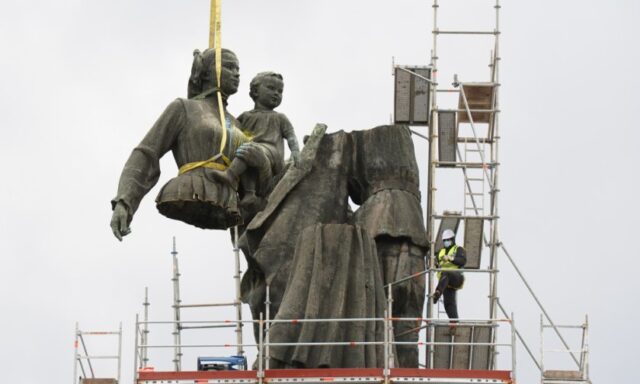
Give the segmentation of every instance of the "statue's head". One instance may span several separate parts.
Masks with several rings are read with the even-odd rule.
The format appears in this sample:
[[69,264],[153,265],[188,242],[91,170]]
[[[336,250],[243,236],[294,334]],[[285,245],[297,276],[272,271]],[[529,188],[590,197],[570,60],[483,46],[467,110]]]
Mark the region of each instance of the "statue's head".
[[[217,88],[217,83],[215,69],[215,50],[210,48],[202,52],[195,50],[193,54],[194,55],[191,74],[188,85],[188,97],[192,98],[205,92],[212,89]],[[230,50],[222,48],[221,52],[222,56],[222,66],[220,90],[225,98],[237,92],[239,84],[239,63],[235,53]]]
[[261,72],[253,78],[250,84],[250,97],[258,104],[267,109],[271,110],[279,106],[282,100],[283,86],[283,79],[282,75],[274,72]]

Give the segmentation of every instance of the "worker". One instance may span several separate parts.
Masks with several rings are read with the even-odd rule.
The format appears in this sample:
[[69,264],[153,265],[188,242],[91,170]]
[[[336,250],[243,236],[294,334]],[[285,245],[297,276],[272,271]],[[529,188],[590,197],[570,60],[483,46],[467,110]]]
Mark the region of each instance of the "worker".
[[443,241],[443,248],[438,251],[436,259],[436,267],[446,271],[438,271],[437,274],[439,281],[434,293],[432,294],[434,304],[438,302],[439,298],[444,294],[444,305],[447,316],[451,319],[457,319],[458,315],[456,299],[456,292],[463,287],[464,281],[463,273],[456,270],[462,267],[466,264],[466,256],[463,248],[455,244],[455,234],[451,229],[446,229],[443,233],[442,237]]

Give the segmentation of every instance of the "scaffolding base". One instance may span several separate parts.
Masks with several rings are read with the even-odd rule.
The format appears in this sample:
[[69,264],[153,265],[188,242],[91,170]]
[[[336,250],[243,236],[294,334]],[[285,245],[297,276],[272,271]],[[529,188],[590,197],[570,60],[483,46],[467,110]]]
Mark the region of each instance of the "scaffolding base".
[[[307,369],[265,370],[263,381],[271,383],[290,383],[325,384],[329,382],[369,383],[380,383],[385,381],[383,369],[377,368],[349,369],[350,368],[328,369]],[[436,383],[440,384],[493,383],[512,383],[511,371],[483,370],[418,369],[398,368],[390,370],[389,382],[400,383]],[[251,384],[259,382],[257,371],[185,371],[181,372],[139,372],[136,384],[167,383],[180,384],[184,383],[233,384]]]

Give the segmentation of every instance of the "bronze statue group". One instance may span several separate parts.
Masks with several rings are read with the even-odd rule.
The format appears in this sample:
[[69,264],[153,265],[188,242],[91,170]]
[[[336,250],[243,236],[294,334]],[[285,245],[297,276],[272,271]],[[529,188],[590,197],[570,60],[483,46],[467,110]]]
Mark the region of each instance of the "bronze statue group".
[[[209,49],[202,52],[196,51],[188,84],[188,98],[179,98],[170,103],[127,160],[121,175],[116,196],[112,201],[111,230],[119,240],[130,232],[130,223],[142,199],[156,184],[160,175],[160,158],[171,150],[179,173],[161,188],[156,199],[156,206],[163,215],[205,229],[226,229],[237,225],[241,235],[239,242],[248,264],[242,283],[242,300],[249,305],[255,319],[266,312],[266,290],[268,285],[271,319],[309,318],[356,318],[385,316],[387,287],[392,284],[393,317],[416,319],[394,322],[394,340],[417,343],[426,290],[424,276],[393,283],[426,270],[425,256],[428,246],[421,209],[418,171],[410,130],[405,126],[382,126],[362,131],[325,133],[326,126],[318,125],[301,150],[292,125],[285,115],[274,110],[281,104],[284,85],[282,76],[274,72],[260,72],[250,83],[250,95],[256,107],[235,118],[226,111],[227,99],[239,90],[239,60],[231,50],[222,50],[222,73],[218,88],[214,68],[215,50]],[[357,347],[329,346],[286,346],[270,349],[271,368],[314,367],[381,367],[383,358],[381,346],[362,345]],[[382,324],[359,322],[276,324],[270,329],[270,342],[355,341],[380,341],[384,336]],[[435,301],[443,294],[448,317],[457,318],[456,290],[462,287],[465,278],[456,269],[465,266],[464,249],[455,245],[455,234],[445,232],[445,248],[436,252],[438,267],[447,270],[439,274],[439,283],[432,297]],[[397,367],[418,367],[418,345],[402,344],[395,347]],[[224,121],[216,99],[216,92],[222,93]],[[285,163],[284,140],[291,151],[291,160]],[[358,207],[353,212],[349,199]]]

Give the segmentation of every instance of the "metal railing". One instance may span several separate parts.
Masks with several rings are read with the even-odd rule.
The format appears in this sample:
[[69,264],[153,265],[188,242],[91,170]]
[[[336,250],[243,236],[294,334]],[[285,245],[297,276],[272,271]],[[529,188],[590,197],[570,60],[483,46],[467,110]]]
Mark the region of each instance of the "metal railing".
[[[73,383],[76,384],[82,380],[87,378],[96,379],[96,374],[91,360],[116,360],[117,364],[117,382],[120,382],[121,362],[122,338],[122,326],[121,322],[117,331],[81,331],[78,323],[76,323],[74,349],[74,358]],[[90,355],[88,351],[87,344],[84,336],[117,336],[117,355]],[[85,361],[88,368],[88,374],[83,361]],[[79,375],[78,369],[80,369],[81,375]],[[82,352],[78,351],[81,346]]]
[[[572,379],[577,382],[589,382],[589,371],[588,356],[589,352],[588,343],[588,316],[585,315],[585,320],[583,324],[577,325],[573,325],[545,324],[543,314],[540,314],[540,362],[539,366],[542,383],[551,382],[556,382],[562,380],[557,377],[549,377],[549,372],[545,370],[544,363],[545,352],[570,354],[573,359],[576,358],[575,354],[579,354],[578,371],[556,371],[559,372],[567,372],[575,374]],[[581,340],[579,349],[570,349],[563,337],[562,340],[565,348],[561,349],[546,349],[544,346],[544,333],[545,329],[552,329],[557,333],[559,329],[582,330]]]
[[[393,347],[399,345],[408,345],[438,347],[448,347],[469,346],[473,355],[473,348],[481,347],[510,349],[512,378],[515,379],[516,358],[515,353],[515,329],[512,319],[458,319],[453,323],[446,320],[431,318],[398,318],[390,317],[385,309],[385,318],[359,318],[313,319],[304,318],[296,319],[267,319],[261,314],[259,320],[222,320],[200,321],[182,321],[183,324],[196,324],[211,328],[223,326],[230,326],[235,327],[239,323],[252,325],[257,324],[259,328],[258,341],[252,344],[221,343],[199,344],[182,344],[178,346],[182,349],[207,349],[256,347],[258,351],[256,376],[261,384],[265,376],[265,371],[269,369],[268,365],[269,357],[269,347],[299,346],[320,347],[332,346],[337,347],[352,347],[366,345],[382,346],[384,355],[383,367],[383,376],[387,381],[394,363]],[[384,324],[384,340],[364,341],[354,340],[338,341],[288,342],[270,342],[264,331],[276,324],[331,323],[344,323],[347,322],[380,322]],[[401,321],[409,321],[422,324],[421,329],[427,326],[453,326],[457,327],[472,326],[497,326],[502,323],[509,324],[511,338],[506,342],[500,343],[492,341],[486,342],[462,342],[453,340],[449,342],[431,340],[405,341],[393,341],[393,323]],[[147,349],[168,349],[175,348],[175,344],[139,345],[138,338],[147,327],[157,325],[175,325],[176,321],[141,321],[136,317],[135,361],[134,384],[138,379],[138,364]]]

